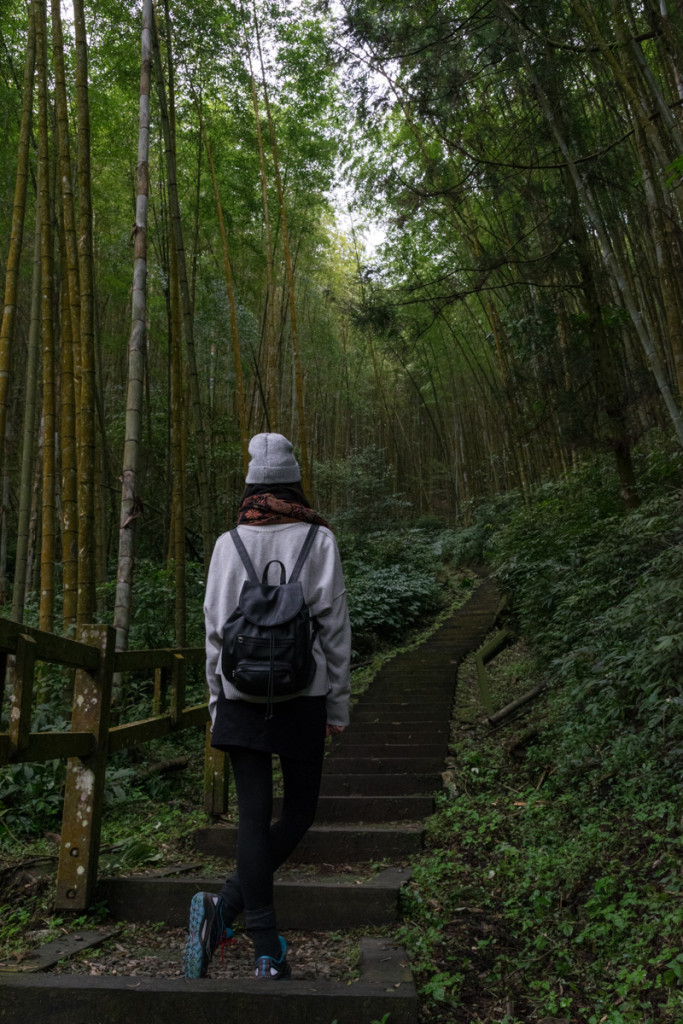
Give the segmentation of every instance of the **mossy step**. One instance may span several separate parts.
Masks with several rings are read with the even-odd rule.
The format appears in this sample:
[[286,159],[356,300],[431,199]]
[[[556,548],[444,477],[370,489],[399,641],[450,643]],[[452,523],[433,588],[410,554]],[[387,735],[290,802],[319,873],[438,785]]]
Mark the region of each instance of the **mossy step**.
[[[366,701],[363,705],[359,707],[359,711],[380,721],[392,721],[399,715],[403,715],[405,720],[446,722],[450,720],[454,699],[449,695],[445,698],[426,702],[420,699],[419,694],[409,694],[396,697],[390,701],[379,698]],[[351,713],[351,726],[355,719],[355,708]]]

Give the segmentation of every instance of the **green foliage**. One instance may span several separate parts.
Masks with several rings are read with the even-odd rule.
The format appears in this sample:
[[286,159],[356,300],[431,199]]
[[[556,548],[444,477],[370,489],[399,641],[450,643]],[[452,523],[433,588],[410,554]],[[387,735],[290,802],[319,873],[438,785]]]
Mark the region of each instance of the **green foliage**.
[[399,565],[395,565],[385,568],[359,568],[348,576],[348,598],[355,648],[360,651],[371,649],[373,637],[386,641],[396,641],[402,637],[426,615],[435,611],[439,605],[441,591],[431,575]]
[[[174,646],[174,617],[175,585],[173,562],[161,566],[148,560],[140,560],[136,563],[134,593],[129,640],[129,649],[161,648]],[[187,646],[203,646],[204,638],[203,605],[204,581],[202,564],[187,560],[185,565],[186,575],[186,597],[187,615],[186,624]],[[112,581],[100,588],[107,605],[106,616],[110,620],[116,588],[116,581]]]
[[[680,878],[677,869],[680,857],[679,806],[666,800],[651,808],[641,804],[633,814],[612,813],[599,806],[586,807],[574,793],[552,803],[540,796],[534,785],[514,787],[515,780],[501,762],[477,774],[471,751],[461,752],[460,768],[466,793],[451,803],[443,802],[429,837],[435,848],[418,865],[408,899],[409,920],[400,933],[410,949],[426,998],[459,1005],[458,984],[472,963],[483,989],[492,996],[508,991],[523,999],[538,1013],[635,1024],[655,1018],[675,1024],[683,1007],[682,964],[678,941],[683,925]],[[444,945],[443,921],[454,922],[457,944],[467,943],[465,955]],[[447,983],[441,965],[458,955],[461,975]],[[618,1003],[620,1016],[601,1017]]]
[[580,772],[592,780],[616,772],[639,776],[641,785],[654,795],[683,754],[681,667],[683,658],[683,534],[679,494],[675,492],[649,498],[628,515],[618,507],[618,496],[607,486],[595,487],[595,466],[582,475],[545,487],[529,508],[521,509],[496,535],[490,547],[502,583],[513,592],[522,632],[533,640],[537,653],[551,666],[557,685],[561,687],[565,717],[558,741],[565,772]]
[[[50,761],[4,766],[0,768],[0,821],[10,837],[22,834],[39,834],[46,829],[53,828],[60,818],[66,767],[62,761]],[[0,846],[4,839],[0,835]]]
[[441,608],[448,598],[456,574],[448,572],[450,560],[449,536],[447,531],[436,532],[431,528],[406,528],[382,532],[342,533],[339,538],[343,561],[355,653],[364,656],[381,646],[405,640],[409,632]]
[[158,844],[150,840],[140,839],[134,836],[128,836],[117,841],[102,854],[99,866],[102,873],[106,875],[111,875],[119,872],[157,863],[163,858],[163,854],[158,848]]
[[488,552],[510,594],[520,627],[534,655],[524,650],[497,678],[523,678],[529,688],[541,677],[551,683],[542,702],[531,707],[541,734],[521,765],[506,757],[499,733],[492,733],[486,723],[461,730],[454,750],[457,796],[443,799],[429,827],[428,852],[420,858],[404,904],[406,921],[400,934],[410,951],[426,1003],[425,1019],[445,1022],[448,1012],[466,1007],[472,1023],[490,1018],[471,1009],[513,1001],[518,1021],[550,1016],[606,1024],[678,1023],[683,1017],[683,905],[680,879],[683,740],[683,696],[681,692],[683,531],[680,504],[681,458],[657,446],[640,455],[643,503],[629,514],[622,510],[616,479],[602,459],[539,491],[523,506],[506,499],[477,511],[475,530],[485,522]]
[[334,510],[334,522],[338,528],[360,534],[367,529],[390,530],[399,526],[411,512],[411,504],[395,489],[395,475],[387,451],[373,444],[351,449],[344,458],[318,464],[315,470],[316,489],[321,507]]

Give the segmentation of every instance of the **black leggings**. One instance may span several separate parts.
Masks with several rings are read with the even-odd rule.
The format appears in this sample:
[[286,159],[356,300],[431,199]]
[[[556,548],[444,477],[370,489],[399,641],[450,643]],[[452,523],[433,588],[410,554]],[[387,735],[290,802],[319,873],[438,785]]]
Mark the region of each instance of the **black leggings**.
[[280,755],[284,789],[282,809],[280,819],[271,824],[273,799],[272,754],[244,747],[230,746],[229,751],[237,793],[239,813],[236,873],[228,878],[220,894],[226,909],[226,924],[243,909],[250,911],[273,905],[273,873],[290,855],[313,823],[317,806],[322,770],[322,756],[313,760],[300,760]]

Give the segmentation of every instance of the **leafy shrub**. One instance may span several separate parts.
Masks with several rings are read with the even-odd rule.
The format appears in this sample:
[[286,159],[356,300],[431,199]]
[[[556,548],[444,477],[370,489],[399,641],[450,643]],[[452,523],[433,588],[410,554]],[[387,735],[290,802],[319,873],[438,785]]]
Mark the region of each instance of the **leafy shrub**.
[[441,603],[441,591],[433,576],[405,566],[394,565],[384,568],[374,568],[358,569],[347,576],[347,591],[355,648],[362,653],[371,649],[375,641],[388,642],[401,640],[407,631],[427,615],[436,611]]
[[614,481],[606,474],[598,486],[593,465],[584,474],[544,488],[530,507],[519,510],[491,539],[491,555],[502,583],[512,592],[522,631],[532,642],[563,692],[563,717],[557,728],[558,786],[579,766],[589,777],[640,773],[642,783],[654,791],[683,754],[683,528],[679,495],[674,492],[652,497],[628,515],[618,504]]
[[54,827],[60,818],[66,770],[64,762],[57,760],[4,766],[0,770],[0,817],[10,835],[35,834]]
[[369,524],[376,524],[384,529],[399,526],[411,509],[411,504],[401,494],[396,492],[392,466],[385,450],[374,445],[370,445],[363,448],[358,447],[351,450],[344,459],[336,459],[316,464],[315,471],[316,487],[316,500],[322,510],[328,510],[337,528],[361,532],[368,528]]
[[338,537],[343,562],[355,654],[365,655],[376,647],[403,641],[408,632],[443,607],[456,574],[450,569],[452,531],[430,527],[361,533],[342,532]]
[[[159,565],[147,560],[140,560],[136,563],[129,642],[129,649],[160,648],[174,646],[175,589],[174,567],[172,563]],[[188,561],[186,565],[186,646],[203,646],[204,638],[203,603],[204,591],[203,566],[199,563]],[[113,580],[100,589],[106,604],[105,621],[111,622],[117,583]]]

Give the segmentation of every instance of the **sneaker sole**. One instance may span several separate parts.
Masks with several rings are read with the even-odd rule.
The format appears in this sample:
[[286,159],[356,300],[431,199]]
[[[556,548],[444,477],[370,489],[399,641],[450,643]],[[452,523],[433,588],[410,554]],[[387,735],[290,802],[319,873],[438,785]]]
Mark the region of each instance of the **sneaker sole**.
[[186,977],[193,979],[205,977],[207,973],[209,959],[200,938],[200,931],[206,916],[204,906],[203,893],[197,893],[192,899],[190,908],[189,935],[185,945],[183,956]]

